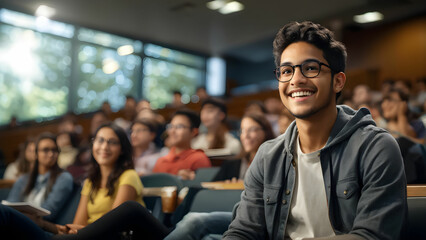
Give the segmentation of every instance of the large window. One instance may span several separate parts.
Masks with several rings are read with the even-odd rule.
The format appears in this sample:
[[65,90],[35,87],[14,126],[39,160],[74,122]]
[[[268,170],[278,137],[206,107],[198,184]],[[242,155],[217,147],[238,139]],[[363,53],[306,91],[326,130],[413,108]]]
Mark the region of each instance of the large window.
[[126,38],[84,28],[80,28],[78,36],[79,43],[78,56],[78,68],[76,80],[76,90],[73,104],[73,108],[76,113],[88,112],[97,110],[106,100],[110,103],[112,110],[117,111],[124,105],[127,94],[135,97],[139,96],[139,87],[141,64],[141,59],[140,54],[142,50],[142,42],[131,40]]
[[[43,28],[54,27],[57,29],[62,27],[67,28],[66,25],[51,24],[47,22],[42,24],[34,25],[28,24],[27,18],[20,18],[19,14],[17,19],[23,27],[4,24],[0,24],[0,113],[0,124],[5,124],[10,121],[12,116],[16,116],[20,121],[24,121],[34,119],[49,118],[66,113],[69,93],[69,79],[71,71],[71,44],[70,39],[60,35],[63,31],[59,30],[55,32],[59,35],[44,34],[36,29]],[[6,14],[6,19],[1,20],[8,20]]]
[[0,113],[0,125],[8,124],[12,116],[16,116],[19,122],[30,120],[43,120],[57,117],[71,110],[77,114],[95,111],[101,106],[104,101],[108,101],[115,112],[124,105],[126,95],[150,100],[154,108],[161,108],[172,101],[172,91],[180,91],[183,95],[182,101],[187,103],[195,92],[197,86],[204,85],[205,81],[205,58],[156,45],[103,32],[39,18],[5,9],[0,9]]
[[143,72],[144,76],[143,87],[143,94],[150,101],[153,108],[162,108],[168,103],[172,102],[172,91],[178,91],[182,93],[182,103],[189,103],[191,96],[195,93],[197,86],[201,86],[205,77],[205,59],[197,56],[188,54],[151,44],[147,44],[145,50],[145,54],[152,57],[146,57],[144,60],[144,67]]

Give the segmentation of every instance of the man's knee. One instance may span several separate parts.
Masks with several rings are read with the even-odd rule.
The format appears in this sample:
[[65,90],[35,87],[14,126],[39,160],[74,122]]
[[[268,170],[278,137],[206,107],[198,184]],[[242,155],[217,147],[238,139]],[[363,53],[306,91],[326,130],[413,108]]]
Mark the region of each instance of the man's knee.
[[178,223],[179,227],[184,227],[182,226],[191,227],[198,227],[202,225],[208,215],[208,213],[187,213],[182,220]]

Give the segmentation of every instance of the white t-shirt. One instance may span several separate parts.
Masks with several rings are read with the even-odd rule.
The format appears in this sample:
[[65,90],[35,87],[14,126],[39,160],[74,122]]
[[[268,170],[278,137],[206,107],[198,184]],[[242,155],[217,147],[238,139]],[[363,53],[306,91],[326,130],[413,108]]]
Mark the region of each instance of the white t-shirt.
[[[230,155],[236,155],[240,153],[241,149],[241,145],[239,140],[234,137],[228,132],[225,133],[225,139],[224,137],[225,143],[224,150],[226,150],[226,153]],[[207,134],[199,134],[197,137],[192,140],[191,144],[191,148],[196,149],[201,149],[205,151],[206,155],[211,155],[207,153],[210,151],[209,147],[209,143],[207,139]]]
[[17,180],[18,176],[18,165],[17,161],[19,160],[16,160],[16,161],[9,164],[8,164],[4,174],[3,179],[12,180]]
[[296,167],[296,179],[290,209],[285,235],[285,239],[298,239],[320,237],[328,237],[335,236],[335,234],[330,223],[328,207],[323,178],[320,159],[320,150],[311,153],[305,154],[301,151],[299,137],[297,140],[295,155]]

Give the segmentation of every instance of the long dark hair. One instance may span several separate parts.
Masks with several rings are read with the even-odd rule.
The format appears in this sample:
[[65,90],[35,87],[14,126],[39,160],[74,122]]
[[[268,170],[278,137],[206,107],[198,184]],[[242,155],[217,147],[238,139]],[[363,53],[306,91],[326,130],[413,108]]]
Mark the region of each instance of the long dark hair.
[[28,147],[32,144],[35,144],[35,140],[32,138],[28,138],[20,147],[20,152],[18,157],[17,162],[18,175],[28,173],[30,172],[31,168],[30,169],[31,164],[26,157],[26,151]]
[[[42,140],[49,139],[53,141],[56,146],[57,149],[58,147],[56,140],[56,136],[54,134],[47,132],[40,134],[38,138],[37,137],[35,152],[36,150],[36,159],[33,168],[30,173],[28,182],[23,193],[25,197],[26,196],[31,192],[34,187],[39,173],[38,171],[39,161],[38,157],[39,145]],[[56,161],[49,171],[50,172],[50,176],[48,181],[46,190],[45,197],[47,197],[51,190],[57,178],[63,171],[58,165]]]
[[[117,136],[119,140],[121,148],[121,152],[118,158],[112,171],[108,177],[107,181],[106,186],[108,190],[107,196],[113,196],[115,189],[115,184],[119,177],[125,170],[134,168],[132,158],[132,147],[130,142],[127,136],[125,131],[120,127],[112,123],[108,123],[100,126],[95,132],[94,137],[96,137],[99,131],[103,128],[108,128],[112,129]],[[100,189],[101,181],[101,176],[100,167],[93,155],[93,146],[92,144],[91,167],[88,174],[88,178],[92,184],[89,196],[90,201],[93,202],[93,195]]]

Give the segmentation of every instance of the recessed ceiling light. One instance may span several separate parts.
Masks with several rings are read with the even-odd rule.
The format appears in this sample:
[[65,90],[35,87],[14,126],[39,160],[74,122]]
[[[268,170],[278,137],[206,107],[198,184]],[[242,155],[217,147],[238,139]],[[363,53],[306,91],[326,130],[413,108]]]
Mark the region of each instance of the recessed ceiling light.
[[375,11],[377,12],[369,12],[359,15],[355,15],[353,19],[354,19],[355,22],[360,23],[368,23],[383,20],[384,16],[379,12]]
[[227,3],[227,4],[218,10],[221,14],[229,14],[231,13],[240,11],[244,9],[244,5],[236,1],[234,1]]
[[244,5],[239,2],[235,1],[227,0],[216,0],[206,3],[206,4],[208,8],[212,10],[216,10],[222,14],[229,14],[231,13],[240,11],[244,9]]
[[213,10],[217,10],[225,6],[228,1],[226,0],[215,0],[213,1],[207,2],[206,4],[209,9]]
[[54,8],[46,6],[47,5],[40,5],[37,9],[35,13],[36,16],[49,18],[53,16],[56,12],[56,10]]

